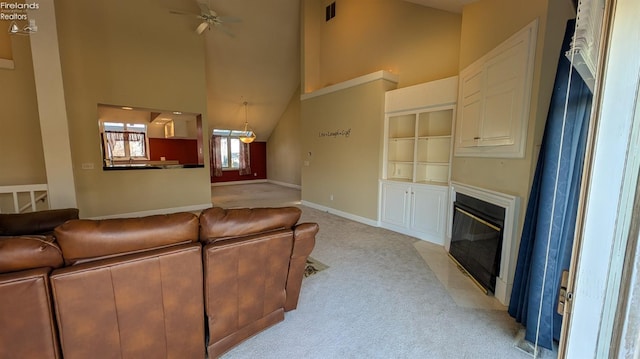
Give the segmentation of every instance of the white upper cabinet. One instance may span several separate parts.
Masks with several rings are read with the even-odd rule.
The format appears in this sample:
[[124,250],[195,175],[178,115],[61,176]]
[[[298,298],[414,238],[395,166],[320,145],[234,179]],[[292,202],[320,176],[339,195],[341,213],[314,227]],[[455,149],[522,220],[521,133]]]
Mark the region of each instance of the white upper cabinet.
[[454,155],[459,156],[502,157],[524,157],[535,52],[537,25],[536,20],[465,69],[460,74],[458,96],[459,109],[457,116],[454,146]]

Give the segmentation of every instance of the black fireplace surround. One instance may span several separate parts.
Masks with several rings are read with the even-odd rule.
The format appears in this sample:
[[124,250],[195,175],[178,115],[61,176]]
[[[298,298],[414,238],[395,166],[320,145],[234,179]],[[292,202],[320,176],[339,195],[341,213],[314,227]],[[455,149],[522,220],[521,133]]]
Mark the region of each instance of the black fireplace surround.
[[495,293],[496,277],[499,276],[505,213],[505,209],[487,202],[462,194],[457,192],[453,212],[452,237],[449,252],[450,256],[471,275],[478,285],[482,287],[487,293]]

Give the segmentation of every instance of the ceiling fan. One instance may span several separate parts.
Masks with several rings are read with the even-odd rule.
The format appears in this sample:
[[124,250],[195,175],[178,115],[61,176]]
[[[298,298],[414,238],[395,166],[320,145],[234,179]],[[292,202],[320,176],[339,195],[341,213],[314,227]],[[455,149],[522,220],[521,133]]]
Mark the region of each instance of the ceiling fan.
[[182,15],[189,15],[194,16],[201,20],[200,24],[196,27],[195,32],[200,35],[206,30],[211,28],[212,25],[217,28],[224,32],[230,36],[234,36],[223,24],[228,23],[240,22],[242,20],[235,18],[218,16],[217,12],[210,8],[210,6],[205,2],[198,1],[198,6],[199,4],[201,10],[200,14],[195,14],[181,11],[177,10],[170,10],[170,13]]

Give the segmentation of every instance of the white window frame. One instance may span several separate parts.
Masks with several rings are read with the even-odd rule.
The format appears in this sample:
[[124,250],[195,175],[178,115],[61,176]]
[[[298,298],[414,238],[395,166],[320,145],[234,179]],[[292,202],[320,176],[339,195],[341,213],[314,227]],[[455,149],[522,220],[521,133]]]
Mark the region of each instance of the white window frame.
[[[100,121],[100,128],[102,135],[104,153],[103,155],[105,160],[116,162],[123,162],[127,161],[140,160],[142,161],[150,159],[148,128],[146,124],[111,121]],[[145,139],[144,148],[145,156],[131,156],[130,151],[130,146],[127,140],[124,140],[127,142],[124,147],[125,151],[125,156],[116,157],[114,158],[110,151],[107,137],[105,132],[109,132],[110,130],[105,129],[105,124],[121,124],[124,132],[131,132],[142,133]],[[144,126],[144,130],[142,130],[134,126]]]
[[[242,143],[239,138],[241,135],[245,134],[244,131],[236,130],[216,129],[212,130],[214,135],[219,136],[226,139],[226,152],[225,148],[221,148],[221,154],[222,153],[227,152],[228,164],[226,167],[223,162],[222,171],[235,171],[240,170],[239,160],[238,162],[238,166],[234,167],[231,160],[232,156],[231,141],[235,140],[239,142],[238,156],[240,156],[240,146],[242,146]],[[222,140],[221,142],[221,147],[222,147]]]

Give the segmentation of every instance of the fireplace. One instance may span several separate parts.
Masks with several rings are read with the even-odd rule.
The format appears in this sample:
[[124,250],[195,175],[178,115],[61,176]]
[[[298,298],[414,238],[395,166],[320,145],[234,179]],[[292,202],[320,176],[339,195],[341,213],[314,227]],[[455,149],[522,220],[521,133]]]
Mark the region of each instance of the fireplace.
[[453,205],[453,212],[452,235],[449,250],[449,254],[474,280],[486,293],[495,293],[496,279],[500,274],[500,267],[505,213],[505,209],[490,203],[462,194],[458,194]]
[[[493,209],[481,208],[479,212],[490,215],[488,222],[501,228],[502,241],[499,248],[496,247],[499,256],[485,264],[484,267],[492,267],[488,263],[499,263],[495,268],[498,272],[491,281],[495,281],[494,297],[503,305],[508,306],[512,288],[517,256],[518,230],[518,223],[520,203],[520,197],[458,182],[452,180],[451,187],[447,233],[445,244],[446,250],[450,251],[453,240],[453,226],[454,214],[463,215],[461,212],[454,210],[456,201],[464,211],[468,207],[474,207],[478,202],[467,204],[467,197],[493,205]],[[480,239],[480,235],[476,233],[474,238]],[[474,214],[473,210],[467,212]],[[483,218],[482,215],[475,217]],[[489,287],[485,287],[490,292]]]

